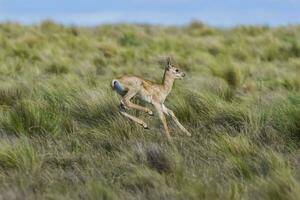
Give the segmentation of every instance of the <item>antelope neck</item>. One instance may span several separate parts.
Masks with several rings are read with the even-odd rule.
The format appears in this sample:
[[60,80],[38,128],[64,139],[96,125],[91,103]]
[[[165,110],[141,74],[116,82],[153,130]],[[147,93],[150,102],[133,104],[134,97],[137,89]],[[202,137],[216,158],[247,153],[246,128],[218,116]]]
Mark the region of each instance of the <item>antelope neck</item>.
[[164,89],[166,92],[166,93],[170,93],[171,90],[173,86],[174,80],[174,78],[169,75],[167,71],[166,70],[164,75],[162,84]]

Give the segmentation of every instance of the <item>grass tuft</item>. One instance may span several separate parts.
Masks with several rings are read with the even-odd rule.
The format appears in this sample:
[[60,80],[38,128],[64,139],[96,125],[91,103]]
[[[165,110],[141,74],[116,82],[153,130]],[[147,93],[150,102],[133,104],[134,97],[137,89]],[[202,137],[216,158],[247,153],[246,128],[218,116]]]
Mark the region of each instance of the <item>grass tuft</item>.
[[37,171],[40,170],[41,164],[42,164],[41,159],[40,157],[27,138],[23,137],[22,138],[14,140],[9,140],[5,139],[1,141],[0,154],[0,165],[2,169],[2,173],[6,170],[13,169],[17,169],[25,173],[32,173]]
[[156,145],[152,144],[146,150],[146,156],[149,167],[156,170],[161,173],[163,172],[166,173],[173,173],[175,170],[176,165],[175,161],[172,160],[172,156],[170,155],[168,155],[168,153],[160,147]]

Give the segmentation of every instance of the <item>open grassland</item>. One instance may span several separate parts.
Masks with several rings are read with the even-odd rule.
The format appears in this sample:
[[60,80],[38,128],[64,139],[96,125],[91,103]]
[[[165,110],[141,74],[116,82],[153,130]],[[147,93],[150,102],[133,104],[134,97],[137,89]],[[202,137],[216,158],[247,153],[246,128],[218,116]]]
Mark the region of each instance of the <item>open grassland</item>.
[[[196,22],[184,27],[171,27],[124,25],[108,25],[90,28],[66,27],[47,21],[36,26],[23,26],[11,23],[0,24],[0,199],[156,199],[226,199],[270,199],[287,200],[300,199],[300,26],[294,26],[273,28],[265,27],[238,27],[230,29],[216,29]],[[160,82],[163,74],[162,60],[167,56],[172,56],[177,65],[188,74],[185,79],[176,83],[166,103],[175,113],[183,124],[194,135],[187,137],[169,120],[174,145],[168,144],[163,135],[163,128],[158,118],[136,111],[131,112],[148,122],[150,130],[144,130],[118,113],[119,97],[110,89],[110,80],[119,75],[134,74]]]

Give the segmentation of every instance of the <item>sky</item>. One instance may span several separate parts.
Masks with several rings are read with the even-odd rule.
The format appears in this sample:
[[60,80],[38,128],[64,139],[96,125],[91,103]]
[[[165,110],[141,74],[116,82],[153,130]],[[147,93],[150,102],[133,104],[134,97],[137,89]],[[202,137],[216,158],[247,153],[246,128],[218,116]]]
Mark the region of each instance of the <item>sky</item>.
[[300,0],[104,0],[24,0],[0,0],[0,22],[10,21],[17,22],[24,24],[34,24],[46,19],[52,20],[56,22],[68,25],[74,25],[91,26],[110,23],[134,23],[168,25],[184,25],[196,20],[201,21],[212,26],[229,27],[243,24],[248,25],[262,25],[275,26],[296,24],[300,24]]

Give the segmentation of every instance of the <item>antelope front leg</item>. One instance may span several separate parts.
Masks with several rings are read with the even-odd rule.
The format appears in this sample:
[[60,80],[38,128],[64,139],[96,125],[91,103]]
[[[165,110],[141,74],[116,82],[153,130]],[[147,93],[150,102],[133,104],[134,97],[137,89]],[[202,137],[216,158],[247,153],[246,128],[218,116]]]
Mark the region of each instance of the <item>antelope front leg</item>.
[[171,116],[171,117],[177,125],[186,135],[191,136],[191,133],[184,128],[184,127],[179,121],[172,110],[167,108],[165,105],[162,105],[163,111],[164,113]]
[[154,104],[154,106],[156,109],[159,117],[163,124],[165,130],[165,134],[169,142],[170,141],[171,141],[172,138],[171,138],[167,124],[166,119],[164,114],[162,105],[160,104]]

